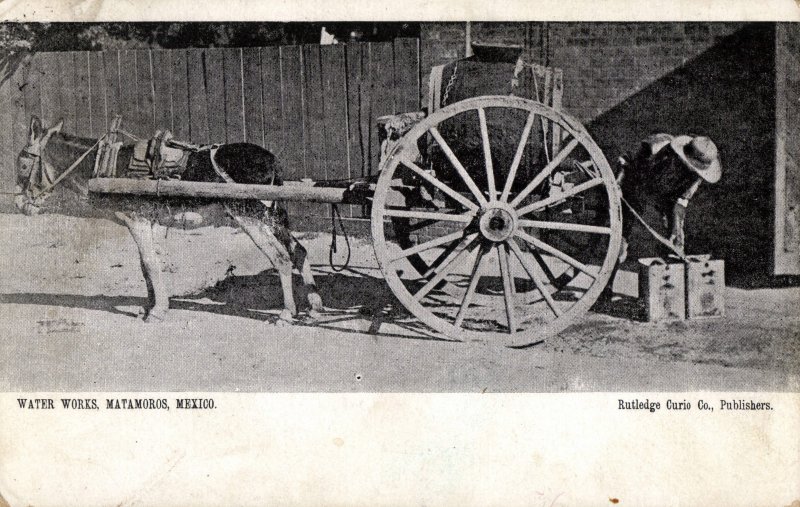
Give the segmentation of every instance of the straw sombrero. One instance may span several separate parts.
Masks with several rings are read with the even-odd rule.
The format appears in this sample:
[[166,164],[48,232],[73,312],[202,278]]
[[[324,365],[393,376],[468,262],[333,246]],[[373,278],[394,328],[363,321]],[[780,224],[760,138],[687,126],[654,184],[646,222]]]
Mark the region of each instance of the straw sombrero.
[[685,135],[676,137],[671,141],[670,145],[673,150],[689,169],[696,173],[704,180],[710,183],[715,183],[720,180],[722,173],[722,167],[719,159],[718,150],[716,146],[710,138],[701,136],[695,137]]

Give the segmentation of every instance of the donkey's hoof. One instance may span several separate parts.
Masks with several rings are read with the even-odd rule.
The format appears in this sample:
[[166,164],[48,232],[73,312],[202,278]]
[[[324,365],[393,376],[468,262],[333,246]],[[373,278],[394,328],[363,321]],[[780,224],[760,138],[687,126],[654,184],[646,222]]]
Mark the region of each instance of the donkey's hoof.
[[307,313],[309,320],[316,321],[322,318],[322,314],[319,310],[311,308]]
[[307,298],[310,305],[313,310],[318,311],[323,311],[324,307],[321,297],[316,293],[310,293]]
[[293,324],[295,320],[293,315],[291,311],[287,309],[285,309],[280,312],[278,319],[275,324],[276,326],[283,327],[288,326]]
[[163,321],[166,317],[166,311],[162,310],[158,311],[150,310],[144,318],[144,323],[159,323]]

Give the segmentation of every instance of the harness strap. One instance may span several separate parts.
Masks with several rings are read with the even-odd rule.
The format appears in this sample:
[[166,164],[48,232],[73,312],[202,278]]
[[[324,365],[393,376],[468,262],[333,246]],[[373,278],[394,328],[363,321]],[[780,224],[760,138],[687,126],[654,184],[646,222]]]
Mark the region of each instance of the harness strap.
[[[221,145],[210,145],[208,146],[203,146],[202,151],[208,150],[211,163],[214,170],[226,183],[236,183],[231,176],[221,167],[220,167],[215,158],[217,151]],[[272,208],[274,204],[274,201],[264,200],[259,201],[268,208]],[[272,183],[274,184],[274,173]]]
[[63,172],[51,183],[43,189],[36,193],[35,198],[37,198],[51,190],[77,167],[95,147],[97,147],[103,139],[105,139],[107,134],[105,134],[100,138],[77,159]]
[[209,149],[209,155],[212,166],[215,171],[225,182],[230,183],[235,183],[235,181],[228,175],[226,171],[219,166],[215,159],[215,156],[218,149],[218,145],[214,147]]

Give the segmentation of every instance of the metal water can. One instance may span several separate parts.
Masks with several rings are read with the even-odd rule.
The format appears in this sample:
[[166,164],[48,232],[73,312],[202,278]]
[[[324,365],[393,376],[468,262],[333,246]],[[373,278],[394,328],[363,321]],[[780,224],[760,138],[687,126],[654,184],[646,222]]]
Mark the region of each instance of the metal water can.
[[685,272],[683,263],[672,263],[660,258],[644,258],[639,260],[640,265],[639,276],[639,297],[644,303],[648,322],[658,322],[682,320],[686,317],[686,310]]
[[687,257],[686,268],[686,298],[687,318],[691,319],[715,317],[723,316],[725,303],[724,297],[725,281],[724,260],[710,260],[710,255],[695,255]]

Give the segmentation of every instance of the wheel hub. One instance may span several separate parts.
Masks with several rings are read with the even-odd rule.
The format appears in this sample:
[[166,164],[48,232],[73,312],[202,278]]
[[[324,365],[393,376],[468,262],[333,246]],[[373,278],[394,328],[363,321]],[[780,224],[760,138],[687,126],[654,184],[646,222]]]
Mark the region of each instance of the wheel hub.
[[479,229],[482,235],[487,239],[494,242],[501,242],[506,240],[513,235],[517,225],[517,219],[515,211],[505,203],[493,202],[487,205],[480,218],[479,223]]

